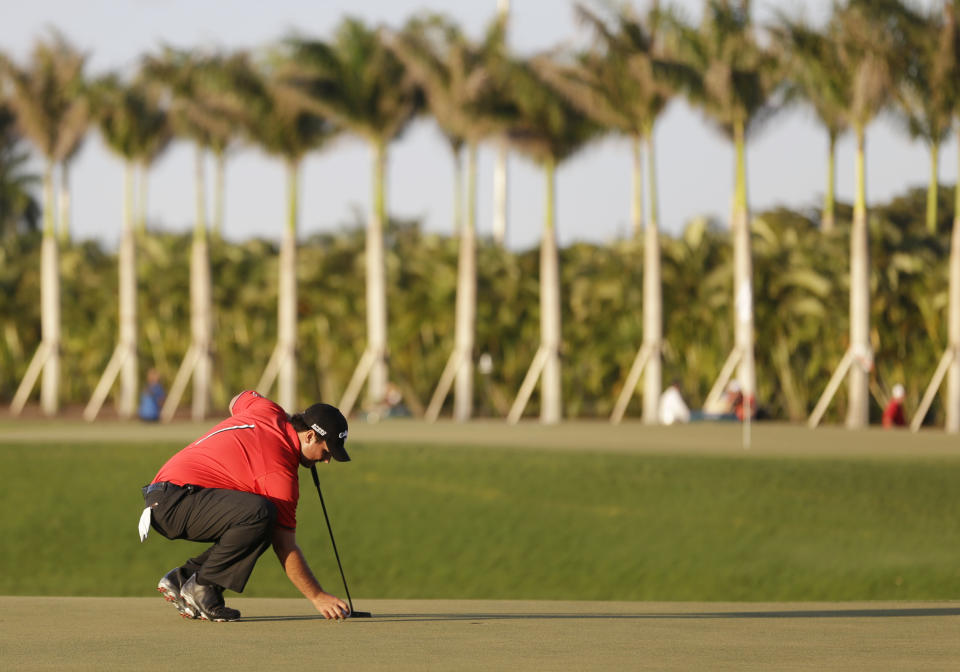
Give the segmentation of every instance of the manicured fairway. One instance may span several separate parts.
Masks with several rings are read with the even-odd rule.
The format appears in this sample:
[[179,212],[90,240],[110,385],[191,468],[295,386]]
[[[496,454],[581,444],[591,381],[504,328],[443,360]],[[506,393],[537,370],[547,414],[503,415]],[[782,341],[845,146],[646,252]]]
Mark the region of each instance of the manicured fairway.
[[[554,427],[483,422],[466,425],[387,422],[374,426],[356,423],[351,433],[353,463],[322,466],[320,474],[352,594],[384,599],[518,599],[747,601],[960,599],[960,523],[957,513],[960,461],[953,437],[932,433],[849,432],[770,425],[754,426],[750,449],[742,447],[742,429],[732,424],[648,429],[635,424],[569,423]],[[134,529],[142,504],[139,491],[166,458],[204,429],[196,426],[53,422],[0,425],[0,472],[11,475],[0,490],[0,595],[144,596],[150,593],[160,575],[199,550],[185,542],[169,542],[155,534],[141,546]],[[336,593],[342,590],[316,494],[305,471],[301,483],[298,540],[322,583]],[[270,552],[256,567],[245,597],[296,597]]]
[[56,598],[0,597],[0,669],[24,671],[39,670],[348,670],[658,670],[766,671],[953,670],[960,659],[960,602],[780,603],[734,603],[418,601],[361,600],[356,607],[374,611],[374,618],[337,623],[322,620],[304,600],[237,599],[232,602],[245,616],[240,622],[219,624],[183,620],[159,598]]

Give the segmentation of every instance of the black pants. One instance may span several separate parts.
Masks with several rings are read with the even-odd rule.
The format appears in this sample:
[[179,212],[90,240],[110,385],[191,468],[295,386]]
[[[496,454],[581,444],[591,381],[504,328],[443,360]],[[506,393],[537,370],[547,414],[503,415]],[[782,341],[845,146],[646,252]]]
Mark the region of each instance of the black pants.
[[277,514],[275,505],[263,496],[234,490],[181,486],[165,483],[144,488],[145,505],[152,508],[152,527],[168,539],[182,539],[199,542],[213,542],[212,546],[199,556],[190,559],[182,566],[188,576],[196,572],[203,580],[237,592],[242,592],[259,557],[271,544]]

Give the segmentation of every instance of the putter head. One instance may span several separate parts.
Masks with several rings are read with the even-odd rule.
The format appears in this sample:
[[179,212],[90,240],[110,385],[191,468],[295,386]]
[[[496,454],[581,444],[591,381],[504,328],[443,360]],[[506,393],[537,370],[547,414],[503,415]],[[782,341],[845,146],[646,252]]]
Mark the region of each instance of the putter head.
[[371,618],[372,616],[371,612],[363,611],[352,611],[351,614],[351,618]]

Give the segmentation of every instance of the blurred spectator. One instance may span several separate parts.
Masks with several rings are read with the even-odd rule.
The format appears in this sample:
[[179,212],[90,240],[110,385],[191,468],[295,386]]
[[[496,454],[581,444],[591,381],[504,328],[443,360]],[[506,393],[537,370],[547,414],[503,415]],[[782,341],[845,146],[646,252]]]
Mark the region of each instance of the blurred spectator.
[[403,395],[398,385],[392,382],[388,382],[385,396],[386,408],[385,417],[409,417],[410,413],[403,401]]
[[404,403],[402,393],[398,385],[392,382],[388,382],[386,388],[383,400],[379,403],[372,406],[365,411],[365,420],[371,423],[375,423],[387,418],[394,417],[410,417],[410,411]]
[[755,396],[749,394],[746,400],[738,380],[731,380],[722,396],[712,404],[705,405],[702,411],[693,413],[692,420],[735,421],[745,421],[745,405],[749,410],[749,418],[768,417],[764,414],[758,413]]
[[660,423],[666,425],[671,425],[675,423],[685,423],[690,421],[691,417],[690,410],[683,398],[680,390],[679,381],[674,380],[671,384],[660,396],[658,414]]
[[738,380],[731,380],[728,384],[725,392],[716,402],[710,405],[705,405],[701,414],[698,414],[698,419],[709,420],[738,420],[738,410],[742,405],[743,396],[741,390]]
[[756,401],[754,395],[744,395],[740,393],[735,396],[733,403],[733,409],[736,419],[743,422],[748,416],[752,419],[757,417],[757,412]]
[[901,426],[905,426],[906,423],[903,406],[905,391],[903,384],[898,383],[893,386],[891,398],[884,410],[882,418],[882,424],[884,428],[889,428]]
[[161,383],[159,374],[156,369],[151,368],[147,373],[147,384],[141,396],[138,414],[141,420],[154,422],[159,419],[161,408],[165,399],[165,391]]

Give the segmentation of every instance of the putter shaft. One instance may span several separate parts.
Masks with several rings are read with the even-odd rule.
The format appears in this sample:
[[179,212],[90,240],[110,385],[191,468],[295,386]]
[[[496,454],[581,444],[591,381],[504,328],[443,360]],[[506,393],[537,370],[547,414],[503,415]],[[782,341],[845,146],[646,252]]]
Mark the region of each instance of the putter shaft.
[[345,591],[352,616],[357,617],[371,617],[371,612],[356,612],[354,609],[337,548],[320,486],[319,479],[315,466],[311,466],[311,473],[320,499],[323,512],[334,552]]

